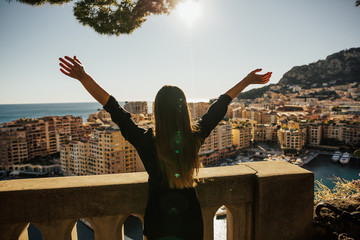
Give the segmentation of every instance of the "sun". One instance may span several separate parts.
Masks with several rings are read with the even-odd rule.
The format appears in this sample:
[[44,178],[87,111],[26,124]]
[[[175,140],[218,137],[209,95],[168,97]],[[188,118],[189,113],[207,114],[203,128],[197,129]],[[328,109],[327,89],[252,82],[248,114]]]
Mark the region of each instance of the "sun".
[[177,7],[177,10],[180,16],[184,21],[187,24],[191,26],[199,17],[200,15],[200,9],[199,2],[196,0],[185,0],[181,2],[180,2]]

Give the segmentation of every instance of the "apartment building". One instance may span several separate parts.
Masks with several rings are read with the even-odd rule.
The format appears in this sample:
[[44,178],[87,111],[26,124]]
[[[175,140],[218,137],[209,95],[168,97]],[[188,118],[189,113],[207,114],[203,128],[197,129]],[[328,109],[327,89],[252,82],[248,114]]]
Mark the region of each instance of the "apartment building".
[[252,139],[256,142],[270,142],[275,143],[278,141],[277,132],[278,130],[277,125],[271,124],[255,124],[252,129]]
[[63,169],[64,172],[69,175],[94,175],[118,173],[133,172],[146,171],[134,147],[124,139],[119,130],[115,127],[102,127],[93,131],[89,140],[83,141],[73,141],[63,145],[60,154],[60,158]]
[[245,109],[242,107],[236,107],[238,108],[233,108],[232,111],[232,118],[235,119],[245,118],[245,114],[244,113]]
[[219,160],[226,157],[231,154],[236,149],[232,149],[233,145],[232,124],[229,122],[222,121],[215,128],[205,140],[203,145],[201,147],[199,153],[200,159],[205,166],[215,164]]
[[337,122],[333,121],[335,122],[329,122],[324,124],[324,139],[325,141],[336,142],[340,142],[344,141],[345,135],[346,124],[344,123]]
[[317,121],[315,122],[309,122],[306,124],[307,132],[307,138],[306,143],[311,144],[309,145],[317,146],[321,144],[323,131],[323,125],[321,121]]
[[62,118],[65,118],[69,119],[70,125],[70,129],[71,137],[74,139],[79,139],[83,137],[84,135],[83,121],[81,117],[66,116]]
[[210,106],[210,103],[206,102],[189,102],[188,105],[189,110],[193,119],[200,118],[205,114]]
[[23,162],[28,159],[28,153],[26,137],[26,131],[24,125],[14,124],[4,124],[0,126],[0,165],[1,169],[8,169],[9,165],[19,164]]
[[96,120],[101,119],[99,120],[105,121],[109,121],[107,122],[111,121],[111,117],[110,113],[109,113],[105,110],[104,109],[100,109],[99,111],[92,114],[89,114],[87,121],[88,122],[96,122]]
[[81,138],[84,134],[81,117],[65,116],[63,117],[44,117],[37,119],[19,119],[9,123],[5,123],[0,127],[1,131],[0,137],[1,145],[0,149],[1,161],[1,166],[6,166],[10,164],[20,164],[27,160],[30,160],[34,158],[53,154],[59,152],[61,142],[73,138]]
[[135,101],[133,102],[125,102],[124,109],[130,113],[133,114],[142,114],[147,115],[148,113],[148,109],[147,102],[145,101]]
[[249,123],[248,125],[246,125],[236,126],[236,127],[232,129],[233,141],[233,145],[238,149],[246,148],[250,146],[250,144],[252,136],[251,131],[251,127]]
[[342,144],[352,146],[358,146],[360,143],[360,122],[358,121],[352,121],[354,122],[346,121],[331,121],[324,124],[324,129],[323,127],[324,135],[323,137],[326,143],[327,142],[340,143]]
[[277,122],[277,112],[263,108],[257,107],[245,108],[239,107],[241,108],[236,108],[232,110],[232,114],[233,118],[239,118],[248,119],[254,121],[258,124],[276,124]]
[[301,129],[297,128],[293,128],[283,127],[278,130],[278,139],[280,146],[284,153],[298,153],[301,151],[305,144],[306,140],[306,128]]
[[246,108],[245,111],[245,118],[248,119],[256,121],[259,124],[264,124],[265,122],[265,113],[266,113],[265,109],[255,108]]
[[17,120],[16,123],[23,125],[26,131],[26,136],[28,152],[28,159],[32,159],[38,156],[44,156],[49,154],[49,149],[46,147],[48,146],[47,141],[48,137],[47,136],[47,132],[48,124],[42,119],[28,119],[26,120]]
[[226,116],[229,120],[230,119],[237,118],[237,116],[234,116],[233,112],[237,110],[235,109],[243,108],[246,106],[242,103],[236,102],[232,101],[234,102],[231,102],[229,106],[228,107],[227,113]]
[[45,132],[48,154],[53,154],[60,151],[60,144],[64,141],[70,139],[79,139],[85,136],[85,130],[83,126],[83,122],[81,117],[76,117],[69,115],[61,117],[57,116],[50,116],[42,117],[40,120],[45,122]]
[[360,123],[358,122],[354,122],[352,123],[348,123],[346,126],[345,139],[345,143],[346,145],[355,146],[360,146]]
[[277,112],[272,110],[269,110],[265,112],[264,119],[264,124],[277,124],[278,119]]

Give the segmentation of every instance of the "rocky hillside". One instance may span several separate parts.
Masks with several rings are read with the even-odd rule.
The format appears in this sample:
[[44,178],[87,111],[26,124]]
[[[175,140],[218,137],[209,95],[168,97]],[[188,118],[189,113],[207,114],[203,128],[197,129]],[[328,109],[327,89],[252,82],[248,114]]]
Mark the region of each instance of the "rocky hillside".
[[[299,86],[303,89],[306,89],[323,86],[324,82],[327,86],[342,85],[347,83],[360,82],[360,48],[352,48],[350,49],[341,51],[328,56],[325,60],[320,60],[314,63],[311,63],[307,65],[297,66],[293,67],[290,71],[286,72],[276,85],[282,87],[278,89],[282,92],[290,87],[295,85]],[[261,97],[263,93],[269,89],[269,85],[259,89],[254,89],[239,95],[238,98],[242,99],[247,98],[254,98]]]

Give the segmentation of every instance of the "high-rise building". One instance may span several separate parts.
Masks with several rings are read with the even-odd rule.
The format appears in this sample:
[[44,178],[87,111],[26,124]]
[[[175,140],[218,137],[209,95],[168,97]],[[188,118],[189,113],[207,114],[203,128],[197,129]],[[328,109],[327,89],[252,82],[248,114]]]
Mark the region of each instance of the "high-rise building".
[[235,118],[239,119],[244,118],[246,117],[245,113],[245,109],[242,107],[239,107],[232,109],[232,118],[234,118],[235,120]]
[[344,140],[345,136],[345,131],[346,125],[345,123],[335,122],[330,122],[332,123],[328,123],[324,124],[324,140],[336,142],[341,142]]
[[130,113],[133,114],[142,114],[146,115],[148,114],[148,110],[147,103],[146,101],[136,101],[134,102],[125,102],[124,109]]
[[306,128],[307,126],[307,139],[306,143],[307,143],[311,145],[320,145],[321,143],[323,131],[323,124],[321,121],[318,121],[314,122],[307,122]]
[[246,108],[245,114],[245,118],[248,119],[256,121],[259,124],[264,124],[265,122],[265,116],[266,110],[262,108]]
[[270,142],[275,143],[278,141],[277,132],[277,125],[269,124],[255,124],[253,127],[253,140],[257,142]]
[[129,142],[124,139],[119,130],[115,127],[102,127],[93,131],[89,140],[83,141],[72,141],[66,144],[63,144],[60,154],[60,158],[63,169],[64,172],[69,175],[93,175],[119,173],[146,171],[135,149]]
[[276,124],[277,122],[277,113],[278,112],[259,107],[248,107],[246,108],[240,107],[232,109],[232,117],[234,118],[247,119],[254,121],[258,124]]
[[269,110],[265,112],[264,121],[265,124],[276,124],[277,122],[277,112],[272,110]]
[[284,127],[278,130],[278,138],[280,145],[281,149],[286,153],[298,153],[301,151],[305,144],[306,138],[306,128],[301,129],[297,128],[292,128]]
[[355,146],[359,146],[360,142],[360,122],[356,121],[358,122],[348,122],[346,126],[345,133],[345,137],[344,141],[346,145]]
[[23,162],[28,159],[28,153],[25,127],[21,125],[17,124],[5,124],[0,127],[0,165],[1,169],[7,169],[11,165],[15,164],[19,164]]
[[250,146],[251,138],[251,125],[249,124],[245,125],[239,125],[232,129],[233,139],[233,145],[238,149],[246,148]]
[[92,114],[89,114],[87,121],[88,122],[96,122],[96,120],[101,119],[99,120],[105,121],[109,121],[107,122],[111,121],[111,117],[110,113],[109,113],[105,110],[104,109],[100,109],[99,111]]
[[22,124],[25,128],[26,132],[26,136],[28,152],[28,159],[32,159],[39,156],[44,156],[49,154],[48,148],[47,139],[48,139],[46,134],[48,125],[44,120],[40,119],[28,119],[24,120],[17,120],[16,123]]
[[355,146],[359,145],[360,141],[360,122],[358,121],[344,121],[336,120],[338,121],[334,121],[326,122],[324,125],[324,134],[323,138],[325,142],[329,142],[338,143],[346,145]]
[[2,124],[0,128],[0,139],[1,143],[0,150],[1,162],[0,167],[23,163],[24,161],[34,159],[34,158],[54,154],[60,151],[60,146],[61,142],[71,139],[79,139],[84,136],[84,132],[81,117],[65,116],[63,117],[44,117],[37,119],[20,119],[7,123]]
[[212,131],[209,136],[205,139],[204,143],[201,147],[199,153],[200,159],[204,166],[209,165],[215,164],[219,160],[226,157],[231,154],[235,150],[233,146],[232,123],[223,121],[218,124]]
[[210,106],[210,103],[206,102],[189,102],[188,105],[189,110],[193,119],[201,118],[207,111]]

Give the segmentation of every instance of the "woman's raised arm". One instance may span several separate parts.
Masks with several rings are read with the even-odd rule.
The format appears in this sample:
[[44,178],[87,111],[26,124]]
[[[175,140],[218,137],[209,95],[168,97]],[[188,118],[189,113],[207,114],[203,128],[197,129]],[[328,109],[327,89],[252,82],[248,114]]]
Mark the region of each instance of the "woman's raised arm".
[[61,65],[60,71],[66,75],[70,77],[74,78],[80,81],[81,83],[85,88],[98,102],[104,106],[107,103],[110,96],[106,91],[93,80],[91,76],[86,73],[82,64],[75,56],[72,58],[66,56],[63,58],[59,58],[60,62],[60,67]]
[[233,99],[249,85],[252,84],[266,84],[270,79],[272,72],[269,72],[265,74],[255,74],[263,69],[256,69],[248,74],[245,78],[225,93]]

